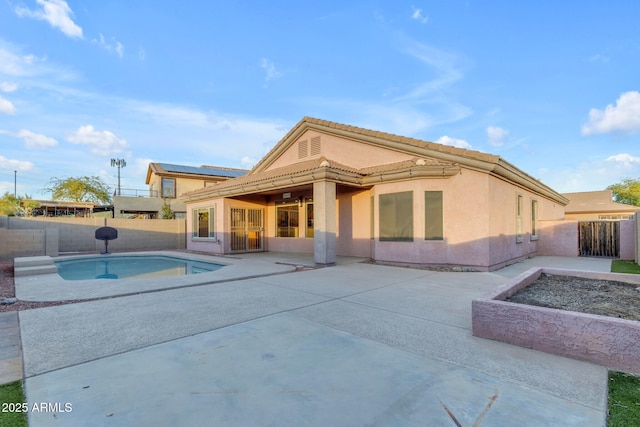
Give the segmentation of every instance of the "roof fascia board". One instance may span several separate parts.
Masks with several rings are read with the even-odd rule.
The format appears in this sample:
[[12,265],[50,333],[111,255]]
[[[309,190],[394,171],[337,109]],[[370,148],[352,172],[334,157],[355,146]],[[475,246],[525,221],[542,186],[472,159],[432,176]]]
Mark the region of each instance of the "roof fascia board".
[[494,175],[521,186],[528,190],[545,197],[566,207],[570,200],[563,196],[541,182],[520,170],[501,158],[492,172]]

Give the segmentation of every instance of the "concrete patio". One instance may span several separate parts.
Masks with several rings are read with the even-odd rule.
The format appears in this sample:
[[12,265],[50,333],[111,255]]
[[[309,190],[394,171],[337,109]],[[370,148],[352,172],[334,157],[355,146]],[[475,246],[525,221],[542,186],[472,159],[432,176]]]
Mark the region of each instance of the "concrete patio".
[[[534,265],[609,272],[610,260],[578,258],[537,257],[492,273],[452,273],[364,264],[357,259],[342,258],[335,267],[273,275],[25,311],[19,313],[28,403],[59,402],[60,412],[30,412],[30,426],[93,425],[300,425],[396,425],[400,426],[521,425],[604,426],[606,417],[607,368],[471,336],[471,301]],[[262,253],[241,256],[246,260],[302,265],[313,263],[304,255]],[[65,403],[71,404],[72,411],[64,413]]]

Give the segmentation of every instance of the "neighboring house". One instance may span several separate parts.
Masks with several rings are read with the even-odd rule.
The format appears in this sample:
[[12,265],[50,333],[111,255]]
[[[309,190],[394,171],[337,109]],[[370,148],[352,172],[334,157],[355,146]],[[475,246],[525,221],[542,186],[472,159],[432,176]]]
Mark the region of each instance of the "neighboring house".
[[141,217],[153,219],[162,217],[162,208],[167,203],[174,213],[174,218],[184,218],[186,214],[186,208],[183,201],[178,198],[181,194],[199,189],[218,182],[242,176],[248,172],[247,170],[212,166],[204,166],[198,167],[161,163],[150,163],[147,171],[146,182],[149,190],[125,190],[122,195],[115,195],[113,201],[114,217]]
[[58,200],[35,200],[27,199],[22,201],[22,205],[25,206],[30,204],[37,207],[32,208],[29,214],[31,216],[41,216],[56,217],[63,216],[86,217],[90,217],[96,204],[88,202],[78,202]]
[[537,253],[540,220],[562,220],[567,199],[498,156],[355,127],[317,119],[305,117],[245,176],[218,183],[183,195],[187,208],[187,249],[215,253],[228,253],[265,250],[305,253],[312,253],[317,264],[334,264],[337,255],[365,257],[380,261],[424,265],[448,265],[467,266],[480,270],[493,270]]
[[562,195],[571,201],[565,208],[566,219],[587,221],[600,220],[619,220],[628,219],[633,216],[636,212],[640,211],[640,207],[616,202],[613,201],[613,194],[612,190],[597,191],[566,193]]

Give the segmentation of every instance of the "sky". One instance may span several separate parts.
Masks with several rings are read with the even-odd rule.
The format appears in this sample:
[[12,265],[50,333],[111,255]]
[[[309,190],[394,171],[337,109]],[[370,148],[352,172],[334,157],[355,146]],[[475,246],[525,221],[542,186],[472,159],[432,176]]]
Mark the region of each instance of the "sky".
[[640,4],[637,0],[525,1],[498,0],[350,1],[246,1],[203,2],[150,1],[0,0],[0,194],[15,192],[38,199],[48,199],[51,179],[96,175],[115,189],[118,171],[110,159],[124,159],[127,165],[120,170],[122,189],[144,189],[148,162],[252,168],[304,115],[497,155],[560,192],[596,191],[627,178],[640,178],[640,33],[637,29]]

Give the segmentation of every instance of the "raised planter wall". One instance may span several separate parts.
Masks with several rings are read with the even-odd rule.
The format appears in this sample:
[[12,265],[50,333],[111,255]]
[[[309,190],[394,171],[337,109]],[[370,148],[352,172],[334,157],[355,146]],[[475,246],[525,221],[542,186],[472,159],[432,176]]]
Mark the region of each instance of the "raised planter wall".
[[583,360],[603,365],[613,369],[640,375],[640,322],[603,316],[533,306],[508,302],[503,300],[532,283],[543,273],[557,275],[580,277],[599,280],[612,280],[636,284],[640,287],[640,277],[633,275],[610,273],[584,272],[565,270],[534,268],[518,276],[485,297],[472,301],[472,330],[474,336],[491,339],[562,356]]

